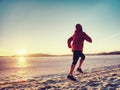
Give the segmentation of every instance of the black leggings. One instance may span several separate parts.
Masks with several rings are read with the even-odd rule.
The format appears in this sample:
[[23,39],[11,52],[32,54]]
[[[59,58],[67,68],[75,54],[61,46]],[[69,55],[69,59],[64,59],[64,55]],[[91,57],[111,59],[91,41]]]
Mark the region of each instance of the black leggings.
[[79,58],[80,56],[82,60],[85,60],[85,55],[81,52],[83,51],[79,51],[75,50],[73,52],[73,60],[72,64],[75,65],[76,65]]

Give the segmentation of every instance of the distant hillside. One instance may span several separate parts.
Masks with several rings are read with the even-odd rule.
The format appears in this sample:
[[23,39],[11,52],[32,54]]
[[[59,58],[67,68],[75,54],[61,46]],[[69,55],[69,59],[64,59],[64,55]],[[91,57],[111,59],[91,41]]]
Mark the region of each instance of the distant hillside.
[[34,54],[29,54],[25,56],[32,57],[46,57],[55,56],[53,55],[41,53],[38,53]]
[[[115,51],[111,52],[105,52],[99,53],[89,54],[85,54],[88,55],[120,55],[120,51]],[[68,54],[66,55],[60,55],[63,56],[71,56],[73,54]]]
[[120,55],[120,51],[115,51],[111,52],[105,52],[94,54],[97,55]]
[[[28,54],[23,56],[26,57],[47,57],[56,56],[54,55],[47,54],[41,53],[35,53],[33,54]],[[15,55],[12,57],[21,57],[21,55]]]
[[[120,51],[115,51],[111,52],[105,52],[99,53],[89,54],[85,54],[88,55],[120,55]],[[72,54],[67,54],[65,55],[60,55],[63,56],[72,56]]]
[[[36,53],[34,54],[29,54],[24,56],[27,57],[48,57],[61,56],[72,56],[72,54],[59,55],[54,55],[41,53]],[[88,55],[120,55],[120,51],[115,51],[113,52],[105,52],[94,54],[85,54]],[[19,55],[15,55],[12,57],[19,57]]]

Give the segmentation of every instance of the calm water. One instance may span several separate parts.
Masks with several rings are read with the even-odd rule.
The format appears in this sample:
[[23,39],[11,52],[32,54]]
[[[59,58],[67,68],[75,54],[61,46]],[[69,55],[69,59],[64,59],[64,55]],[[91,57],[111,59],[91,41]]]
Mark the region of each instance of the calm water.
[[[12,75],[29,76],[44,75],[48,74],[52,74],[68,72],[72,61],[72,56],[68,56],[64,57],[0,57],[0,77],[10,76]],[[116,65],[120,64],[120,55],[104,55],[100,56],[86,56],[86,59],[83,65],[83,70],[85,71],[89,71],[93,69],[94,68],[104,67],[105,66]]]

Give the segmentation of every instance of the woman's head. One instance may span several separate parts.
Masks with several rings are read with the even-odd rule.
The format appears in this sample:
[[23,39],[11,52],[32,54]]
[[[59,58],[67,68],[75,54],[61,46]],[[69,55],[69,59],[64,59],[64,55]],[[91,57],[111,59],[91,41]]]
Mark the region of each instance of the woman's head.
[[80,24],[76,24],[75,28],[76,26],[76,29],[77,32],[82,32],[83,30],[82,31],[82,26]]

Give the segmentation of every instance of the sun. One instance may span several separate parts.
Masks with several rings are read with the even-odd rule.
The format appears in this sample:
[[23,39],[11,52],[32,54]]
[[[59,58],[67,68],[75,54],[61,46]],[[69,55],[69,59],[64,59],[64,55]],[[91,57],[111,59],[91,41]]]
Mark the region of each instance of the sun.
[[21,56],[22,55],[23,57],[26,53],[26,50],[24,49],[19,49],[15,52],[17,52],[17,54]]

